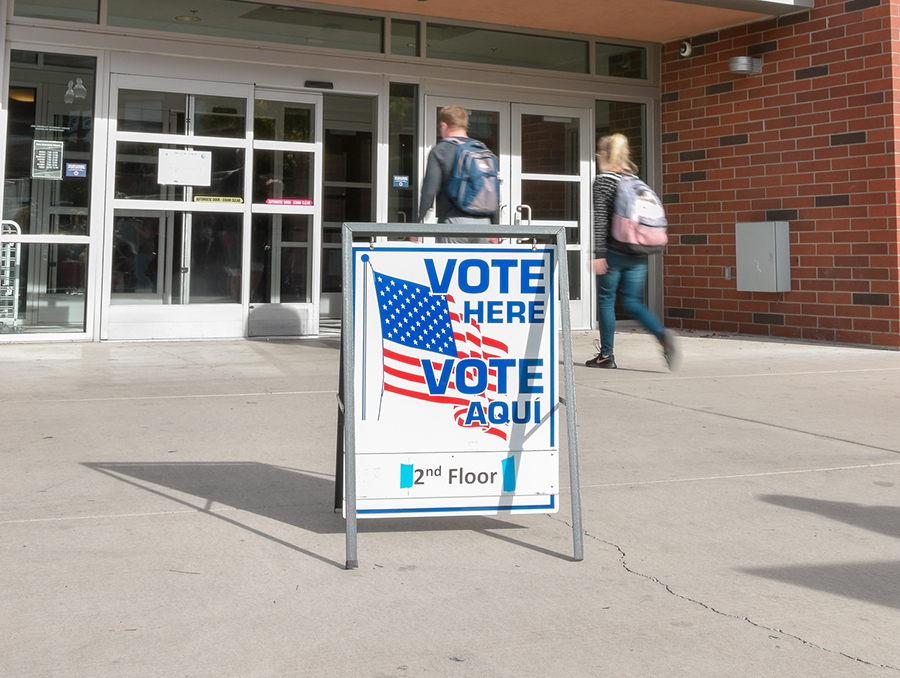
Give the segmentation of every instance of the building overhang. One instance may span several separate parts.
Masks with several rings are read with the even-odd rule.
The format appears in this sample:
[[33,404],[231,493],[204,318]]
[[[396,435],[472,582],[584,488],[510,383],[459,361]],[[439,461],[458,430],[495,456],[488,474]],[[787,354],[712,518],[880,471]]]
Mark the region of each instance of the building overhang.
[[810,9],[815,0],[625,0],[490,0],[452,0],[330,0],[327,5],[423,16],[431,20],[471,21],[525,29],[593,35],[622,40],[664,43],[725,28]]

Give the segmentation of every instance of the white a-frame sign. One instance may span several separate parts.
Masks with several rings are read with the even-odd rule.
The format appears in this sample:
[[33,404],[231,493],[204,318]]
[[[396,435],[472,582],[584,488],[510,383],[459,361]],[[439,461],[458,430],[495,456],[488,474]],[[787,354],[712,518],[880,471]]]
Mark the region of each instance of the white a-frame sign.
[[[549,241],[539,227],[528,226],[528,235],[544,236],[543,242],[484,244],[422,244],[406,242],[359,242],[359,231],[384,234],[410,225],[344,224],[344,303],[343,331],[346,479],[343,507],[348,521],[348,567],[355,567],[355,519],[369,517],[551,513],[559,510],[560,403],[566,403],[574,513],[579,513],[575,559],[580,559],[580,503],[577,499],[577,443],[574,437],[574,391],[567,393],[571,384],[571,345],[567,299],[565,257],[563,227],[542,227],[558,238]],[[567,391],[565,400],[560,395],[560,329],[563,337]],[[522,227],[491,226],[492,234],[512,230],[521,237]],[[415,225],[417,234],[451,227]]]

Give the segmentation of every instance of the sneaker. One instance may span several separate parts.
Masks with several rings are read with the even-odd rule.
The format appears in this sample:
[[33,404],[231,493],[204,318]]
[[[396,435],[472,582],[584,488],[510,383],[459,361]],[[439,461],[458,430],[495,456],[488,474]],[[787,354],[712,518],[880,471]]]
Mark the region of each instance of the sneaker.
[[614,355],[602,356],[601,354],[599,342],[595,340],[595,346],[597,350],[593,358],[585,362],[585,366],[593,368],[599,368],[614,369],[617,367],[614,359]]
[[674,371],[678,368],[680,359],[680,352],[677,345],[677,338],[674,332],[670,330],[665,330],[664,338],[660,340],[663,350],[664,356],[670,371]]

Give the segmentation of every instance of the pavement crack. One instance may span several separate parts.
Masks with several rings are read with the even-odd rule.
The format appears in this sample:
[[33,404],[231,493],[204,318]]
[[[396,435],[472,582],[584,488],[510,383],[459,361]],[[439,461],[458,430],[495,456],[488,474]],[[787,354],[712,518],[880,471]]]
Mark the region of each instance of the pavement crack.
[[743,617],[725,612],[699,600],[686,596],[675,591],[667,584],[656,577],[639,572],[628,566],[626,552],[618,545],[584,531],[586,537],[615,549],[619,554],[619,562],[624,570],[630,574],[647,580],[665,589],[667,593],[682,600],[701,607],[720,616],[744,622],[758,629],[763,630],[771,634],[777,634],[794,640],[810,648],[837,655],[855,662],[868,666],[900,672],[900,667],[886,664],[874,663],[838,650],[828,648],[807,640],[789,632],[754,621],[748,617]]

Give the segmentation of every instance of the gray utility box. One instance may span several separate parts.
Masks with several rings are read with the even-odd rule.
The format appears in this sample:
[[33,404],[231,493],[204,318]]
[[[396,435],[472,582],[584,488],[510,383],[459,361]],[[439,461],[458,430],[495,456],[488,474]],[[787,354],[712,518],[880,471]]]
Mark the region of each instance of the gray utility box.
[[775,292],[789,292],[791,288],[790,251],[789,222],[744,222],[735,224],[736,246],[736,285],[738,291]]

